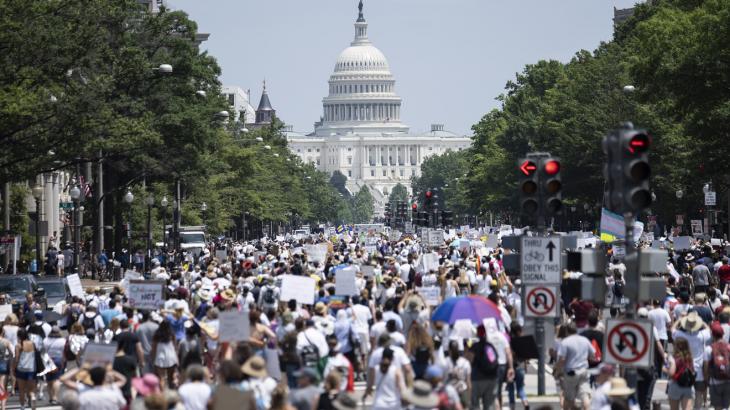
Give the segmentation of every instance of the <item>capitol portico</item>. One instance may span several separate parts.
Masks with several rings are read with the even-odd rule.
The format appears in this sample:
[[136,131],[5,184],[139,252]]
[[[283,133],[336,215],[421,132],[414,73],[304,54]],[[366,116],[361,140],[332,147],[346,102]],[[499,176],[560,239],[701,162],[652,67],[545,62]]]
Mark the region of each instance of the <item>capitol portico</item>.
[[347,188],[354,194],[367,184],[376,200],[375,208],[377,214],[381,214],[388,194],[396,184],[401,183],[410,189],[411,177],[420,175],[420,166],[428,156],[442,153],[448,150],[459,150],[469,147],[471,138],[445,131],[443,125],[433,124],[430,132],[419,134],[409,133],[409,127],[401,122],[401,98],[395,93],[395,81],[384,54],[372,44],[367,35],[368,25],[364,17],[360,1],[358,18],[355,24],[355,38],[336,60],[334,71],[329,80],[329,94],[323,100],[323,114],[315,126],[314,132],[307,135],[295,132],[289,127],[285,131],[290,149],[304,161],[316,165],[318,169],[331,174],[338,170],[348,178]]

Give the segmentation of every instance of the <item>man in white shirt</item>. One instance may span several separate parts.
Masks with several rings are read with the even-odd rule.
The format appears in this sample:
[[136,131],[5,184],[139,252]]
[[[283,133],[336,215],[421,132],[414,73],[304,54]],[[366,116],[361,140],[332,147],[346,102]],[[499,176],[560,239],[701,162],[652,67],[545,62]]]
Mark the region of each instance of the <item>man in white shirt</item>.
[[656,299],[652,301],[652,309],[648,313],[648,318],[652,321],[657,332],[662,346],[666,349],[668,337],[668,327],[671,323],[671,318],[667,311],[661,307],[661,302]]
[[306,320],[306,328],[297,334],[297,342],[296,347],[297,351],[301,356],[302,349],[308,346],[312,345],[316,347],[320,358],[323,358],[327,356],[329,352],[329,348],[324,334],[315,328],[314,321],[310,320]]
[[120,389],[126,382],[126,378],[117,372],[111,372],[114,379],[114,383],[110,385],[105,385],[106,373],[106,369],[102,367],[94,367],[88,371],[94,387],[82,391],[79,395],[79,399],[80,405],[79,410],[120,410],[127,404]]
[[190,365],[186,371],[186,382],[179,387],[178,392],[186,410],[206,410],[211,393],[211,386],[204,381],[205,376],[205,372],[203,367],[199,365]]

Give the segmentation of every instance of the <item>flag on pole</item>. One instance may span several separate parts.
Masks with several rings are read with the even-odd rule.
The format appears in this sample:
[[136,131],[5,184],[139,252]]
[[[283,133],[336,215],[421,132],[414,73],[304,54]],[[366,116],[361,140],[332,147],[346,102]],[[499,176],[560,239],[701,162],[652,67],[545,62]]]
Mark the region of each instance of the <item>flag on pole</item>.
[[82,192],[85,198],[88,198],[92,196],[92,192],[91,187],[85,180],[83,175],[79,175],[79,184]]

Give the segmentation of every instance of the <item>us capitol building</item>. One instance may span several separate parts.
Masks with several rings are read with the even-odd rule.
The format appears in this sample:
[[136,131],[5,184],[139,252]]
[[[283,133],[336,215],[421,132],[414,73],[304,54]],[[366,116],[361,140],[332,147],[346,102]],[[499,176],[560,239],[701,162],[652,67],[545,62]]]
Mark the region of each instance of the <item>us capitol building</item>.
[[461,150],[470,146],[471,139],[445,130],[442,124],[431,125],[431,131],[424,134],[409,134],[409,127],[401,122],[401,98],[395,93],[395,81],[386,58],[382,52],[372,44],[367,35],[368,25],[362,13],[362,0],[359,5],[359,15],[355,25],[355,37],[350,46],[340,53],[335,64],[334,72],[329,79],[329,94],[323,100],[323,116],[314,125],[314,132],[306,135],[294,132],[290,126],[285,132],[290,149],[305,162],[315,164],[319,170],[332,174],[336,169],[347,177],[347,188],[354,194],[367,185],[375,199],[375,214],[382,214],[387,196],[396,184],[401,183],[410,189],[411,176],[420,176],[420,166],[427,157],[450,150]]

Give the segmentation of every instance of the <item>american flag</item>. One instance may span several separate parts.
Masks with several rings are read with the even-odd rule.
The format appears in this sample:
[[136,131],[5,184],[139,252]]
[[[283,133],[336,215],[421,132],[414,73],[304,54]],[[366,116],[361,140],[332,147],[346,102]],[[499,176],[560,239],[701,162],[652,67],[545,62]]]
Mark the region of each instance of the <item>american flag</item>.
[[85,198],[88,198],[92,196],[92,192],[91,187],[85,180],[83,175],[79,175],[79,184]]

